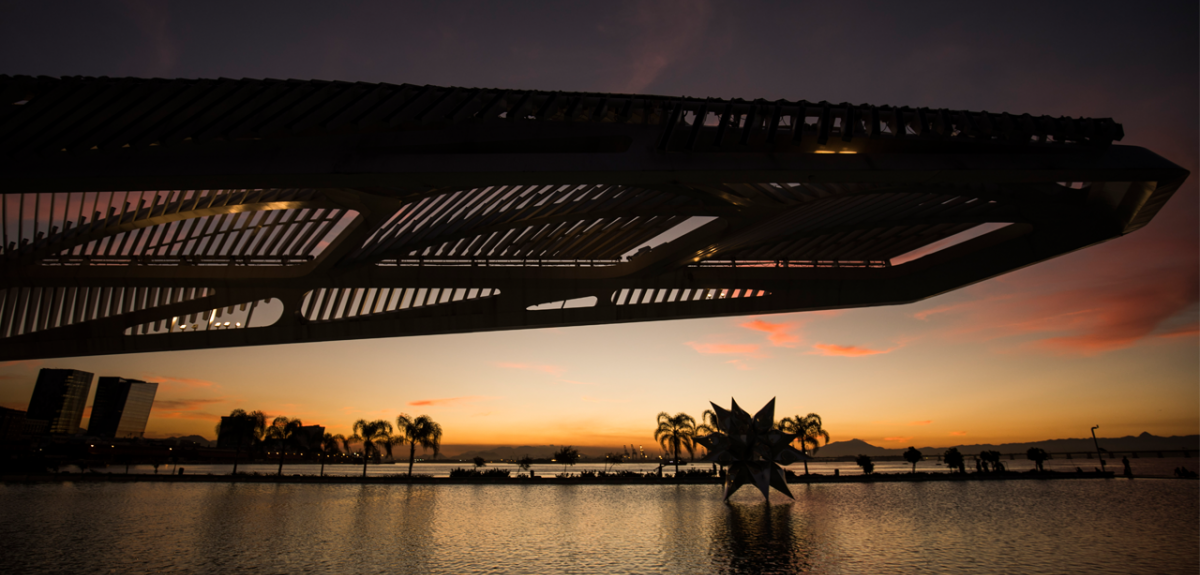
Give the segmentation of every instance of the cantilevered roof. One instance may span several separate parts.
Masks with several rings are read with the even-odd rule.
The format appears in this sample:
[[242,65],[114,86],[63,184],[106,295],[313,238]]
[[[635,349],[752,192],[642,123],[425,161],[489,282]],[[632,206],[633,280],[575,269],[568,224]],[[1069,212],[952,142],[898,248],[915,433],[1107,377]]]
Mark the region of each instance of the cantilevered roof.
[[1023,114],[800,101],[739,100],[287,80],[0,77],[0,180],[4,233],[0,297],[0,360],[755,314],[903,303],[935,295],[1133,231],[1147,224],[1189,174],[1144,148],[1115,145],[1124,132],[1112,119],[1060,118]]

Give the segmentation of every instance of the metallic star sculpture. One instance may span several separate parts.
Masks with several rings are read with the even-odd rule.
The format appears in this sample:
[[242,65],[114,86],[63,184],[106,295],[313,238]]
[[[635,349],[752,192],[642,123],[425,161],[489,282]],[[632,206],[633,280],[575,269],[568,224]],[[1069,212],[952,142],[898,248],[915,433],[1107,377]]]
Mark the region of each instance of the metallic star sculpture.
[[744,484],[753,484],[763,493],[764,497],[769,498],[769,489],[773,487],[789,497],[794,498],[787,485],[785,472],[781,466],[808,459],[808,455],[790,446],[799,435],[784,432],[774,428],[774,416],[775,398],[752,417],[732,400],[732,408],[728,410],[710,402],[717,416],[717,429],[714,433],[696,438],[696,442],[706,447],[709,453],[702,461],[719,463],[727,467],[724,494],[725,501]]

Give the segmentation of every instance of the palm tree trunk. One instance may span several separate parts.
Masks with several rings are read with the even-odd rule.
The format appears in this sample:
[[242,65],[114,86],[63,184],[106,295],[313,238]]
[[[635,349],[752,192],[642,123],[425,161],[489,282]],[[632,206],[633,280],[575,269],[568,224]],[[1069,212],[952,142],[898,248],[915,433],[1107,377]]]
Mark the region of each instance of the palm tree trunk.
[[410,447],[410,456],[409,463],[408,476],[411,480],[413,466],[415,455],[415,442]]
[[[235,455],[233,468],[232,475],[236,475],[237,469],[238,458],[240,454],[241,443],[240,440],[235,451]],[[157,474],[157,468],[156,471]]]
[[364,463],[363,468],[363,473],[362,477],[365,478],[367,472],[368,452],[366,443],[364,443],[363,450],[363,459]]
[[277,475],[280,478],[282,474],[282,469],[284,461],[284,451],[283,446],[281,446],[279,464]]
[[321,459],[320,476],[323,477],[323,472],[325,464],[325,460],[324,455],[320,455]]
[[674,446],[674,450],[675,472],[677,478],[679,471],[679,439],[677,438],[673,441]]

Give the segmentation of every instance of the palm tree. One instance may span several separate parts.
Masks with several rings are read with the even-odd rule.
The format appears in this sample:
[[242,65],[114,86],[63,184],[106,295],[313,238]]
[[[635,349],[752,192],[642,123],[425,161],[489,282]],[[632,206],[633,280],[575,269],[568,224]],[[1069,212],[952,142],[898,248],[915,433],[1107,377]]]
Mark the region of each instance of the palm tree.
[[299,448],[301,439],[299,431],[303,425],[300,419],[290,419],[285,416],[279,416],[273,420],[272,424],[266,430],[265,439],[274,442],[279,448],[279,464],[277,476],[281,476],[284,462],[284,456],[289,446]]
[[341,446],[345,444],[346,438],[340,434],[335,435],[329,433],[325,433],[321,443],[320,450],[321,462],[320,475],[322,478],[326,459],[331,455],[336,454],[340,455],[342,453]]
[[388,437],[387,440],[379,442],[378,445],[386,455],[388,461],[394,463],[393,450],[393,446],[399,445],[403,445],[405,441],[403,437],[399,435]]
[[[226,429],[225,432],[233,438],[236,447],[235,451],[234,464],[232,473],[235,475],[237,471],[238,459],[243,446],[255,447],[262,439],[266,431],[266,416],[261,411],[247,412],[239,408],[232,411],[229,417],[222,422],[227,426],[233,425],[233,430]],[[222,424],[218,423],[216,430],[219,439],[222,432]]]
[[355,434],[351,439],[362,442],[363,464],[363,477],[366,478],[367,464],[372,455],[378,454],[378,444],[389,442],[393,428],[389,421],[383,420],[368,421],[361,419],[354,423],[353,430]]
[[712,409],[706,409],[702,414],[701,423],[695,426],[696,435],[707,435],[722,431],[717,415]]
[[[826,446],[830,440],[830,435],[822,426],[822,418],[817,414],[811,413],[806,416],[800,416],[786,417],[778,423],[778,427],[782,432],[798,434],[796,441],[800,442],[802,451],[808,455],[810,448],[813,455],[817,452],[821,444],[819,440],[823,439]],[[808,461],[804,460],[805,475],[809,475]]]
[[957,448],[952,447],[943,454],[943,460],[947,466],[952,469],[956,469],[961,473],[965,473],[965,465],[964,456],[959,452]]
[[661,412],[657,417],[658,426],[653,436],[664,449],[673,448],[676,476],[679,472],[679,452],[681,447],[685,448],[689,454],[694,454],[694,438],[696,434],[695,420],[684,412],[671,416],[665,412]]
[[912,473],[915,473],[915,466],[922,458],[922,453],[911,446],[903,454],[904,459],[912,464]]
[[397,419],[398,430],[402,438],[410,444],[410,454],[408,475],[411,479],[415,453],[415,449],[418,444],[425,450],[432,449],[435,459],[439,453],[443,430],[441,426],[435,422],[427,415],[423,415],[411,420],[407,414],[400,414]]

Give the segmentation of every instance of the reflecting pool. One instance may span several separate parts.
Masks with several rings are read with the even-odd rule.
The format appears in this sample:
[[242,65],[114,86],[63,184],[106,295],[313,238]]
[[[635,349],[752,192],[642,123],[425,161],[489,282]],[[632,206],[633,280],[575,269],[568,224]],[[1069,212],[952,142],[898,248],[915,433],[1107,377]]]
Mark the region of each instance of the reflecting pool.
[[768,501],[746,488],[725,505],[715,485],[348,485],[181,483],[0,484],[0,572],[8,574],[58,572],[83,573],[722,573],[1196,573],[1200,568],[1200,482],[1180,480],[1075,480],[792,485],[796,501],[776,494]]

